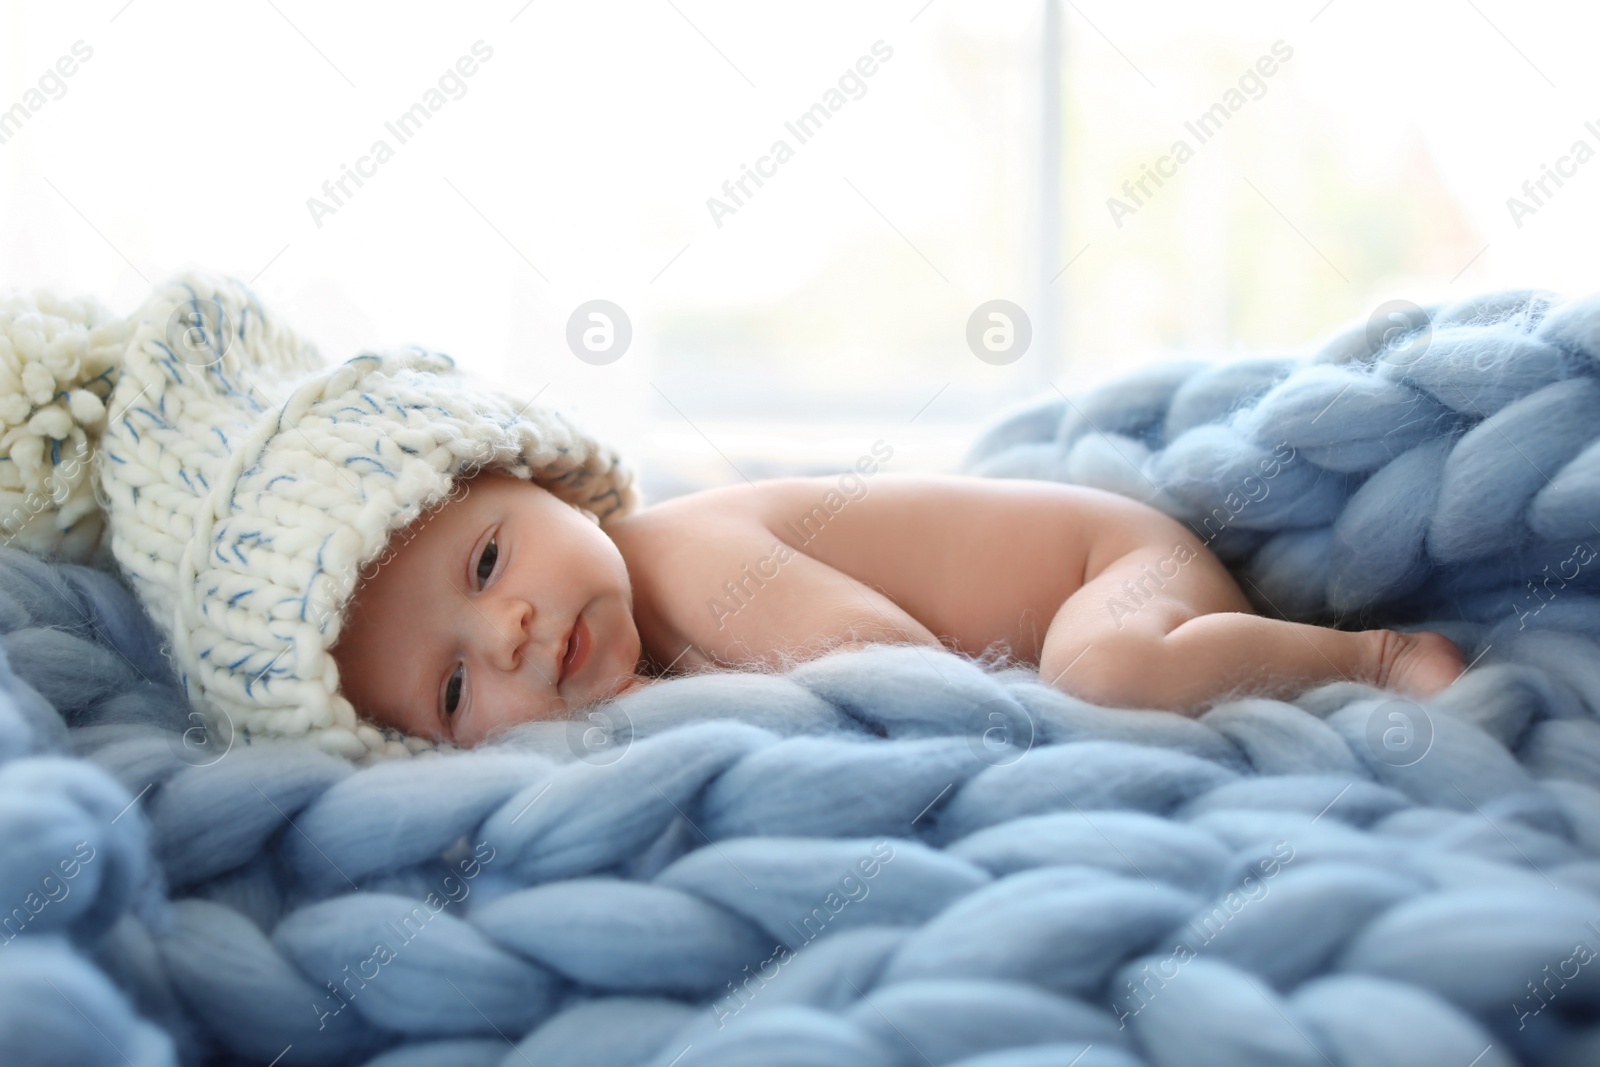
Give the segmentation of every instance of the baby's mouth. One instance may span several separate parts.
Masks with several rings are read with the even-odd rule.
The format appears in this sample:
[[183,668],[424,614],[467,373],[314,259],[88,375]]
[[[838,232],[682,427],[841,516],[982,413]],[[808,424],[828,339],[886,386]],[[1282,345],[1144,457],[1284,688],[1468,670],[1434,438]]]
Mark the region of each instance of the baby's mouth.
[[580,615],[569,633],[559,669],[558,684],[564,681],[582,667],[588,658],[592,643],[592,637],[584,620]]

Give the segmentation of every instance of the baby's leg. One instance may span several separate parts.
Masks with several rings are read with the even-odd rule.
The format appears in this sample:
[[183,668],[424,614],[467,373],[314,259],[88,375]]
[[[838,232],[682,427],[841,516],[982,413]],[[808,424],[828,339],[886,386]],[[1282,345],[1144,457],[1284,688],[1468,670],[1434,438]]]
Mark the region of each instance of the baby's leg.
[[1111,563],[1062,604],[1048,629],[1041,658],[1040,677],[1062,690],[1103,705],[1197,711],[1230,691],[1286,697],[1322,682],[1344,678],[1424,696],[1439,691],[1460,675],[1463,661],[1457,646],[1439,634],[1376,630],[1352,632],[1259,617],[1220,561],[1196,541],[1185,538],[1139,547]]

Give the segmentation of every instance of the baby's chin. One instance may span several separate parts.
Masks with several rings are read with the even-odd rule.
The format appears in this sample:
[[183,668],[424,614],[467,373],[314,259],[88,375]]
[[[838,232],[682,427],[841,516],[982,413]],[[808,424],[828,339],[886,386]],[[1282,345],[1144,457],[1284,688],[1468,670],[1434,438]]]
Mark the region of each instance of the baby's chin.
[[612,698],[633,687],[642,645],[638,632],[630,613],[620,601],[607,600],[589,615],[588,623],[595,646],[587,667],[593,678],[582,694],[576,694],[585,705]]
[[574,699],[570,701],[569,712],[613,699],[637,687],[642,681],[631,668],[633,664],[627,661],[625,656],[617,656],[618,666],[597,677],[583,692],[574,695]]

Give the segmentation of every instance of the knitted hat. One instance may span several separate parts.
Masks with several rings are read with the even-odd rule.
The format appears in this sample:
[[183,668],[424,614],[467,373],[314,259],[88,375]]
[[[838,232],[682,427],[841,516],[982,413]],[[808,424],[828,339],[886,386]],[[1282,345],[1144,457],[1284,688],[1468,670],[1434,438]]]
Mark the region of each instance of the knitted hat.
[[[618,456],[557,413],[466,376],[447,356],[420,348],[367,354],[327,367],[315,348],[269,314],[244,283],[196,272],[161,285],[115,336],[123,343],[109,400],[96,411],[70,391],[63,392],[84,433],[101,437],[95,474],[109,521],[110,550],[170,643],[170,655],[195,708],[244,737],[303,737],[352,760],[404,754],[430,745],[360,719],[341,689],[331,649],[362,569],[380,559],[390,535],[445,499],[457,479],[491,468],[527,478],[607,521],[637,507],[631,473]],[[0,349],[0,397],[4,394],[7,351]]]

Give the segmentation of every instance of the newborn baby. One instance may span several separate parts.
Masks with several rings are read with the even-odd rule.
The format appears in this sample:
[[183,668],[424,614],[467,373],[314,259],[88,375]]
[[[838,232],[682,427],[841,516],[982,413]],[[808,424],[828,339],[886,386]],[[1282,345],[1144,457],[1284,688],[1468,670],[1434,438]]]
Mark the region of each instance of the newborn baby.
[[1187,527],[1149,507],[1109,492],[1052,483],[950,476],[876,476],[869,489],[860,477],[788,478],[705,491],[650,507],[605,526],[531,482],[487,472],[392,538],[384,560],[358,587],[334,651],[344,692],[362,714],[408,733],[469,747],[520,721],[559,718],[671,671],[786,664],[827,651],[879,641],[941,647],[975,656],[997,651],[1038,667],[1047,683],[1096,704],[1197,712],[1227,694],[1290,695],[1317,683],[1346,678],[1424,697],[1449,685],[1464,669],[1457,646],[1439,634],[1336,630],[1257,616],[1227,570]]

